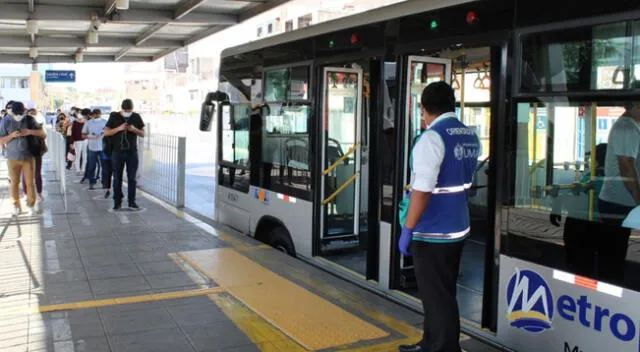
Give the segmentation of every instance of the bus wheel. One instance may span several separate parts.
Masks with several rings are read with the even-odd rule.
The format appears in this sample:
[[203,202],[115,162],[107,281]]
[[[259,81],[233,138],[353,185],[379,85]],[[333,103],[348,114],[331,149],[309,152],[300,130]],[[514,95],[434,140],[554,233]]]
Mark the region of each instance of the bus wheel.
[[287,230],[283,227],[279,226],[274,228],[269,235],[269,244],[276,249],[295,257],[295,250],[289,234]]

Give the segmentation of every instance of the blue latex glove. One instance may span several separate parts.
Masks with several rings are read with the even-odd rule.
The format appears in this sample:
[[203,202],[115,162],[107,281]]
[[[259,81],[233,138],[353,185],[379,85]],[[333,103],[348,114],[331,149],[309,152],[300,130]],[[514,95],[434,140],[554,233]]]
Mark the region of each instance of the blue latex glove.
[[412,236],[413,230],[406,227],[402,227],[401,235],[399,241],[399,248],[401,253],[405,256],[411,256],[412,254],[410,250],[413,234]]

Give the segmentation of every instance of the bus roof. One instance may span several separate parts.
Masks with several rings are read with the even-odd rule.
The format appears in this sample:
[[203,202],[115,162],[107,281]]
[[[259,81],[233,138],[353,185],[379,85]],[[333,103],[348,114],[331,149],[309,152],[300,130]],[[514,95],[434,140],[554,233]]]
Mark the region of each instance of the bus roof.
[[407,0],[407,1],[375,9],[358,14],[329,21],[308,27],[259,40],[238,46],[228,48],[224,50],[221,55],[224,58],[291,42],[337,31],[369,24],[382,22],[411,15],[473,2],[479,0]]

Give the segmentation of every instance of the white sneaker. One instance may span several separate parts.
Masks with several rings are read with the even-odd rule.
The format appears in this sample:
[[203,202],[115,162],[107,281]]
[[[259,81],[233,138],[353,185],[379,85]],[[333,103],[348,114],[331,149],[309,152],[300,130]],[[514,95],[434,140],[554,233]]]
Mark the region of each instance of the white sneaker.
[[38,214],[42,212],[42,207],[41,200],[39,199],[35,201],[34,208],[34,209],[37,214],[38,212]]
[[38,213],[36,213],[36,209],[33,207],[29,207],[28,205],[27,210],[27,216],[34,216]]
[[18,207],[14,207],[12,214],[14,216],[19,216],[21,213],[21,209]]

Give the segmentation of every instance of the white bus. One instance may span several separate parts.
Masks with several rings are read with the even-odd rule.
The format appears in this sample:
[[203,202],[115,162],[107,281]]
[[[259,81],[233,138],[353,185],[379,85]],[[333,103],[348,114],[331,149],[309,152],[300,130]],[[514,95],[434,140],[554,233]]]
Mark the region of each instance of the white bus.
[[604,155],[612,123],[622,115],[634,115],[634,102],[640,102],[635,78],[640,76],[640,11],[627,1],[596,2],[576,8],[572,2],[513,0],[509,1],[413,0],[227,49],[222,53],[219,91],[209,94],[203,106],[201,129],[217,132],[216,221],[408,306],[420,311],[411,258],[400,255],[396,244],[400,232],[396,209],[408,180],[408,157],[412,142],[419,132],[419,96],[426,85],[435,81],[449,81],[456,91],[459,118],[467,125],[475,127],[484,147],[474,184],[469,192],[472,235],[465,243],[457,295],[465,332],[491,343],[521,351],[638,351],[640,322],[640,275],[635,274],[640,256],[635,230],[620,227],[628,208],[605,212],[599,199],[601,182],[620,182],[595,166]]

